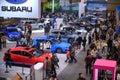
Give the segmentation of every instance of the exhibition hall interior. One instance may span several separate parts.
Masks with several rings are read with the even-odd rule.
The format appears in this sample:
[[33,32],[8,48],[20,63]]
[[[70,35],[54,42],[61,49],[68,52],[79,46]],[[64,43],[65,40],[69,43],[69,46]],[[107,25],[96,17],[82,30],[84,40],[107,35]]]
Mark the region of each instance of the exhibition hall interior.
[[120,0],[0,0],[0,80],[120,80]]

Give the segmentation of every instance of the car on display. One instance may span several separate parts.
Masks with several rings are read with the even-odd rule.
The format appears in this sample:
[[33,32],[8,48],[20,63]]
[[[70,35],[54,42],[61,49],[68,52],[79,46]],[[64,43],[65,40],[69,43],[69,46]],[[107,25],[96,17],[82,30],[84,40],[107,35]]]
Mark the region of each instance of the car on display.
[[83,27],[80,28],[76,30],[75,29],[75,33],[80,35],[82,38],[82,40],[85,36],[86,37],[88,31]]
[[42,23],[34,22],[30,22],[33,30],[37,30],[38,29],[43,30],[44,28],[44,24]]
[[20,39],[22,35],[20,31],[18,31],[18,29],[14,26],[8,26],[4,28],[3,27],[2,32],[7,36],[8,40],[10,40],[12,41],[17,40],[15,39],[19,37]]
[[42,30],[44,29],[44,23],[35,21],[36,20],[21,20],[18,25],[18,28],[22,28],[20,29],[24,30],[24,25],[27,23],[31,24],[32,28],[32,30],[39,30],[37,29]]
[[78,37],[78,34],[72,33],[70,31],[60,30],[51,30],[48,36],[50,38],[58,39],[57,38],[57,37],[60,32],[60,40],[63,41],[70,43],[72,43],[74,39]]
[[[81,27],[84,27],[86,31],[87,29],[87,32],[90,32],[93,28],[94,27],[90,24],[93,24],[89,22],[91,21],[89,21],[84,18],[83,19],[79,19],[70,23],[69,22],[69,26],[75,28],[77,31],[77,29],[81,29]],[[64,27],[60,28],[63,29],[63,28]],[[67,27],[66,25],[65,27]]]
[[[51,52],[63,53],[66,52],[67,49],[69,49],[70,45],[69,43],[61,41],[55,39],[49,38],[46,36],[41,36],[43,37],[38,37],[33,39],[33,46],[36,46],[36,48],[39,42],[39,46],[44,40],[44,43],[46,47],[44,48],[49,49],[50,49]],[[50,46],[46,46],[49,45],[46,43],[50,42]]]
[[90,18],[92,19],[88,20],[88,22],[90,25],[95,27],[96,23],[97,23],[97,19],[95,18]]
[[[69,27],[63,27],[63,30],[71,34],[74,34],[83,36],[87,33],[88,32],[84,26],[71,26]],[[84,34],[84,35],[83,35],[83,34]]]
[[[44,61],[47,56],[50,60],[51,56],[51,55],[47,53],[43,53],[45,52],[42,50],[35,50],[37,49],[30,47],[32,48],[26,47],[17,47],[13,48],[10,48],[10,50],[11,60],[13,64],[25,65],[29,65],[30,66],[39,62],[44,62]],[[5,62],[6,60],[6,54],[5,52],[3,59]]]
[[68,31],[72,33],[73,32],[75,32],[75,28],[74,28],[71,26],[62,26],[60,30]]

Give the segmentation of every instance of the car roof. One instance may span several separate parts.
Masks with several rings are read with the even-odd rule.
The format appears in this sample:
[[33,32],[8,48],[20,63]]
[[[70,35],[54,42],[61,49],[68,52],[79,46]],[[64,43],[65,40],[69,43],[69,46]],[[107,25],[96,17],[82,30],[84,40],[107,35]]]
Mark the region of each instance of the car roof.
[[29,51],[34,50],[34,48],[22,47],[14,47],[16,48],[11,48],[10,51],[22,51],[31,52]]
[[33,38],[37,40],[37,39],[42,40],[47,40],[51,41],[53,39],[46,37],[48,36],[41,36],[43,37],[39,37]]
[[66,32],[63,30],[51,30],[51,32]]

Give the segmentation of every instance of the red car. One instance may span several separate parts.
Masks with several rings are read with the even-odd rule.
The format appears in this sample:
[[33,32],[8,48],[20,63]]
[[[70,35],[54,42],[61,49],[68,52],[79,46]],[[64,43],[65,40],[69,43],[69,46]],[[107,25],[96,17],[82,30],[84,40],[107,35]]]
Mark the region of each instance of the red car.
[[[50,60],[51,57],[50,54],[46,53],[43,52],[45,51],[40,50],[36,50],[35,48],[21,47],[14,47],[16,48],[11,48],[10,51],[12,62],[16,64],[17,63],[18,64],[31,65],[35,64],[39,62],[44,62],[44,61],[47,56]],[[5,58],[6,60],[6,56],[4,53],[4,57],[3,60],[6,61]]]

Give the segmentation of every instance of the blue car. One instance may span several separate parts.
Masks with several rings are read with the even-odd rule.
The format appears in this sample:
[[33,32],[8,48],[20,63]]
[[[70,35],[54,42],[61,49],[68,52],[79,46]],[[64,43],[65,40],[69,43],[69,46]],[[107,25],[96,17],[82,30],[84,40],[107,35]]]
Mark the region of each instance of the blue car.
[[15,38],[21,38],[21,32],[18,31],[16,27],[8,26],[10,27],[3,28],[2,31],[8,38],[8,40],[13,41],[17,39]]
[[60,35],[60,40],[63,41],[70,43],[72,43],[75,37],[76,39],[78,36],[78,34],[71,31],[61,30],[51,30],[48,36],[49,38],[53,38],[56,39],[58,35],[59,32],[61,36]]
[[[70,46],[70,44],[66,42],[62,42],[54,39],[50,39],[45,36],[41,37],[35,38],[33,40],[33,46],[38,47],[40,44],[41,43],[44,41],[44,44],[48,44],[46,43],[50,42],[50,46],[46,47],[47,50],[49,48],[51,52],[63,53],[67,51],[65,50],[68,50]],[[38,45],[38,43],[39,43],[39,44]]]

